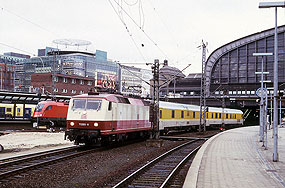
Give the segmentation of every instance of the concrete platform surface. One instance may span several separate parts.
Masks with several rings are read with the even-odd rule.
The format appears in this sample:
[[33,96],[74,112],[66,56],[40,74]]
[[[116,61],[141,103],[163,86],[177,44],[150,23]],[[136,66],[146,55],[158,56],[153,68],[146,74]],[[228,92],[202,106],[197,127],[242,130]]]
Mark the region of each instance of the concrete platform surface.
[[249,187],[256,188],[265,188],[285,187],[285,128],[278,128],[278,146],[279,162],[273,162],[273,145],[272,130],[268,130],[268,149],[266,150],[262,146],[262,142],[259,142],[259,126],[254,126],[252,127],[245,127],[229,130],[221,133],[209,139],[201,148],[198,152],[189,170],[183,187],[188,188],[229,188],[240,187],[245,188]]

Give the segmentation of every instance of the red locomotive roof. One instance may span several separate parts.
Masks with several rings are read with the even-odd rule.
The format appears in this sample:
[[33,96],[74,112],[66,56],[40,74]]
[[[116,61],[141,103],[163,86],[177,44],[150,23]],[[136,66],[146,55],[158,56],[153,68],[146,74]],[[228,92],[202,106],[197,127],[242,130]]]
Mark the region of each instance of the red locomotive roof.
[[39,104],[43,104],[54,105],[61,106],[68,105],[68,103],[61,102],[51,101],[43,101],[39,102]]

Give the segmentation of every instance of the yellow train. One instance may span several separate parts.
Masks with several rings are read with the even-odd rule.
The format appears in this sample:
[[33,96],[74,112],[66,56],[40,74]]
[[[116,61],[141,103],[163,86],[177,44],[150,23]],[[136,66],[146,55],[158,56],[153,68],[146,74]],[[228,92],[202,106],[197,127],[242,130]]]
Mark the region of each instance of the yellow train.
[[0,103],[0,119],[31,119],[32,116],[34,112],[35,108],[36,105],[30,104],[14,104]]
[[[196,105],[181,104],[177,103],[166,102],[160,101],[159,105],[160,109],[159,115],[160,120],[159,129],[162,131],[167,131],[172,129],[181,128],[185,128],[189,127],[193,128],[199,126],[200,122],[200,107]],[[208,107],[206,114],[206,126],[213,126],[220,125],[223,123],[226,125],[243,125],[243,113],[241,110],[235,109],[212,107]]]

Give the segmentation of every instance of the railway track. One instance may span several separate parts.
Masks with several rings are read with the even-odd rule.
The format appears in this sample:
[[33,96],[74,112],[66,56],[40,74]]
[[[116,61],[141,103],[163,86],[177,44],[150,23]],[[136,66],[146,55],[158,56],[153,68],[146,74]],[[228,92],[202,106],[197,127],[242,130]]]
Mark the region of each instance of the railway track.
[[173,184],[173,187],[180,187],[183,185],[177,185],[175,176],[179,170],[191,157],[195,155],[195,154],[204,142],[200,140],[193,140],[186,143],[182,144],[163,154],[151,161],[134,172],[120,182],[115,185],[108,185],[107,187],[119,188],[120,187],[171,187],[170,182]]
[[30,170],[35,169],[40,167],[44,167],[55,163],[61,161],[69,159],[90,153],[99,150],[97,149],[83,149],[82,147],[75,146],[71,147],[70,147],[58,149],[42,152],[26,155],[15,157],[0,160],[0,182],[5,180],[10,177],[15,177],[15,176],[26,172]]

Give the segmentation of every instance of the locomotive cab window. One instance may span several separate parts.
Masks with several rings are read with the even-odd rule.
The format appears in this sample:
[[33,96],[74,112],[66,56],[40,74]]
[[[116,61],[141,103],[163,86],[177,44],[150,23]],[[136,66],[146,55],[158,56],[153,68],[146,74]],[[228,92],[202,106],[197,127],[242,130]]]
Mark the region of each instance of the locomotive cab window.
[[35,112],[41,112],[44,105],[45,104],[38,104],[35,109]]
[[89,110],[98,110],[96,111],[100,110],[101,106],[101,102],[103,101],[99,100],[95,100],[91,99],[93,100],[87,100],[87,102],[86,109]]
[[46,109],[46,111],[51,110],[52,110],[52,106],[48,106]]
[[75,99],[74,98],[73,103],[72,109],[85,109],[86,101],[86,99]]

